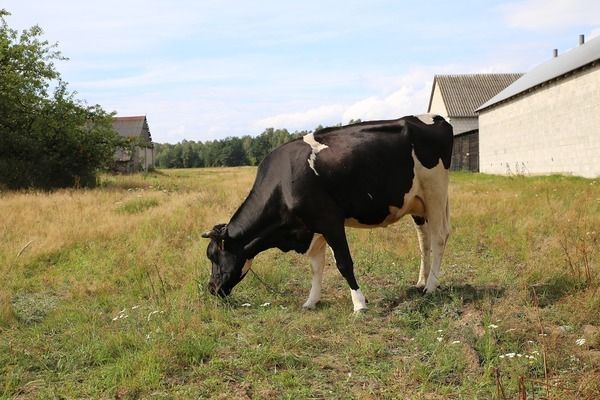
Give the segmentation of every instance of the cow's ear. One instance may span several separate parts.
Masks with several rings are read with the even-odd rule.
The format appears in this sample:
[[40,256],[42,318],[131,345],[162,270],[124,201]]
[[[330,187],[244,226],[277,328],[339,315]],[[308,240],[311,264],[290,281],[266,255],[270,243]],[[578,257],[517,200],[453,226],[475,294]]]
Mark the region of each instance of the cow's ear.
[[212,230],[208,231],[205,232],[201,234],[201,237],[206,238],[215,239],[213,240],[221,241],[225,238],[226,232],[226,224],[219,224],[214,226]]

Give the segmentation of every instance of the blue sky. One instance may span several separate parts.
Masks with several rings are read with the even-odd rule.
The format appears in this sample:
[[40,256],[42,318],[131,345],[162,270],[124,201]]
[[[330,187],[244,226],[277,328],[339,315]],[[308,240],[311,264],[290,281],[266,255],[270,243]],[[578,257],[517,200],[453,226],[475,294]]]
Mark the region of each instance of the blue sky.
[[270,127],[300,130],[357,119],[396,118],[404,115],[426,112],[434,73],[523,72],[549,59],[554,47],[561,53],[576,45],[578,33],[590,37],[600,35],[600,0],[437,1],[338,0],[270,1],[176,1],[130,0],[91,2],[63,0],[44,1],[0,0],[0,6],[13,14],[7,19],[11,27],[22,29],[38,23],[50,42],[58,42],[60,50],[70,61],[58,63],[58,70],[80,98],[121,115],[147,115],[154,141],[174,143],[183,139],[202,141],[246,134],[255,135]]

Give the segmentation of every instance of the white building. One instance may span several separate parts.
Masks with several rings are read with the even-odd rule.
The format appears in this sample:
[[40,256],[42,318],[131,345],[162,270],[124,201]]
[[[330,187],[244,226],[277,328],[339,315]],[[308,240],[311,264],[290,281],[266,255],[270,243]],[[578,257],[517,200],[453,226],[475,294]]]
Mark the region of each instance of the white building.
[[487,173],[500,174],[570,174],[587,177],[600,177],[600,36],[585,43],[581,35],[579,46],[536,67],[477,109],[479,116],[480,170]]
[[516,73],[496,73],[492,74],[469,74],[447,75],[435,75],[433,83],[427,112],[435,113],[444,117],[453,126],[454,138],[452,169],[457,170],[468,170],[477,172],[479,168],[478,145],[478,116],[475,110],[484,103],[511,84],[523,75]]

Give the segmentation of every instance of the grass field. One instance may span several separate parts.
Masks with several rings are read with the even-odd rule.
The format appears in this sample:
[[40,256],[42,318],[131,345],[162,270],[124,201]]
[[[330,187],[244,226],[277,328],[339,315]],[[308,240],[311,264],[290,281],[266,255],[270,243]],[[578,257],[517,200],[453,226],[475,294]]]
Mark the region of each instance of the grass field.
[[47,192],[0,193],[0,398],[105,398],[330,399],[600,399],[600,181],[566,177],[501,177],[454,173],[451,178],[451,219],[453,229],[442,267],[442,290],[426,297],[413,288],[418,272],[418,243],[410,218],[383,230],[348,230],[357,278],[371,308],[364,314],[354,316],[347,286],[329,259],[324,281],[323,300],[314,312],[301,310],[311,284],[309,262],[300,255],[270,250],[256,258],[253,268],[268,287],[250,273],[226,303],[209,295],[206,289],[210,270],[201,233],[219,222],[226,222],[246,195],[255,175],[255,168],[168,170],[144,176],[103,176],[100,189]]

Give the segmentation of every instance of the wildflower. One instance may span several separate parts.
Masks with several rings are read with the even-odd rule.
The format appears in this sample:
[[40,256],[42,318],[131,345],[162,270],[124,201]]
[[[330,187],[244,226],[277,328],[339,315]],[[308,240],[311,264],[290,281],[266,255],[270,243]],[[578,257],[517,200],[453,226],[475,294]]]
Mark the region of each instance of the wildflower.
[[493,324],[489,324],[488,327],[488,328],[493,329],[499,328],[498,327],[498,325]]
[[440,342],[443,340],[443,337],[437,337],[437,341]]
[[271,304],[270,302],[266,302],[260,305],[262,307],[266,307],[271,305]]
[[160,312],[159,310],[154,310],[156,311],[152,311],[148,314],[147,319],[149,321],[152,315],[156,314]]
[[585,345],[586,341],[586,339],[584,338],[579,338],[581,339],[577,339],[575,343],[579,346],[581,346]]

